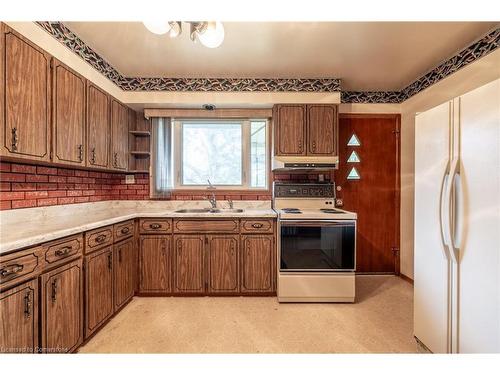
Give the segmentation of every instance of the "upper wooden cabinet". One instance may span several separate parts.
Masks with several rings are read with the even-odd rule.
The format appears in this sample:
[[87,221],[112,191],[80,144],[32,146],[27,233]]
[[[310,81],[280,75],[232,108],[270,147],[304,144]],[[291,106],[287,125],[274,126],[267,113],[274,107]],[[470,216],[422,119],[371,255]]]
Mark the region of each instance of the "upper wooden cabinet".
[[53,63],[52,105],[53,111],[52,141],[53,143],[53,161],[60,163],[85,166],[86,145],[85,142],[85,111],[86,105],[85,100],[86,84],[86,80],[81,76],[54,58]]
[[109,167],[109,151],[110,129],[110,99],[107,93],[87,81],[87,166]]
[[111,153],[110,158],[111,162],[110,167],[121,170],[126,170],[128,163],[128,125],[129,119],[128,108],[113,98],[111,101]]
[[319,104],[305,105],[297,104],[283,105],[279,104],[274,107],[273,121],[274,123],[274,134],[275,156],[338,156],[338,114],[337,105],[327,105]]
[[50,66],[51,56],[5,25],[1,23],[0,64],[0,99],[1,133],[0,137],[1,147],[1,155],[41,161],[50,161]]

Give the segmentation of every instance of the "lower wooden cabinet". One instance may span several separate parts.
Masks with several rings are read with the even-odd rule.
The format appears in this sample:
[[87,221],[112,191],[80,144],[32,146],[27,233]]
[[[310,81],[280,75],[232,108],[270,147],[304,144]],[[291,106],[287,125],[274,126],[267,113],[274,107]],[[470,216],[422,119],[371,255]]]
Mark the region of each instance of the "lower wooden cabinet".
[[42,352],[53,353],[59,353],[70,352],[77,348],[83,341],[83,282],[82,259],[80,259],[41,275],[41,293],[42,297],[41,326],[42,330],[41,341],[41,348]]
[[0,320],[1,324],[0,337],[0,352],[7,353],[32,353],[38,348],[38,280],[36,279],[24,283],[16,287],[0,293]]
[[275,292],[276,267],[277,268],[274,246],[274,235],[241,235],[241,253],[242,257],[241,264],[242,271],[241,284],[241,293],[270,292]]
[[139,293],[167,293],[171,292],[171,235],[141,235],[139,243]]
[[85,260],[85,314],[86,318],[85,331],[85,339],[93,334],[114,312],[113,289],[113,247],[109,246],[87,256]]
[[114,245],[114,267],[113,265],[114,278],[113,282],[114,286],[114,306],[115,310],[121,307],[133,297],[135,290],[135,279],[134,275],[136,262],[135,261],[136,256],[134,242],[135,244],[134,238],[130,238]]
[[174,235],[174,293],[188,293],[199,294],[205,292],[204,252],[205,252],[205,235]]
[[208,250],[207,248],[208,258],[208,293],[214,294],[225,293],[237,293],[239,290],[238,256],[239,242],[239,235],[209,235],[207,238]]

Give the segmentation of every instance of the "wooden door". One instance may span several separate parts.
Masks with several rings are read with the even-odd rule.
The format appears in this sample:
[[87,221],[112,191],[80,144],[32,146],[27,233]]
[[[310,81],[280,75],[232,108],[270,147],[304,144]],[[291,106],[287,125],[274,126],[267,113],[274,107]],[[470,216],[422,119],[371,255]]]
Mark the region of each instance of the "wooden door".
[[87,81],[87,166],[93,166],[106,168],[110,165],[109,160],[110,128],[110,102],[109,97],[106,93]]
[[338,133],[338,126],[337,105],[307,105],[307,127],[308,131],[307,136],[307,143],[308,145],[307,154],[314,156],[336,156],[338,153],[337,149]]
[[238,235],[207,235],[208,243],[208,293],[236,293],[239,291],[238,274]]
[[113,99],[111,102],[111,154],[110,158],[111,162],[111,168],[122,170],[127,170],[128,160],[128,108],[117,101]]
[[242,235],[241,240],[242,268],[241,291],[249,293],[262,292],[271,292],[275,290],[275,270],[277,266],[274,249],[274,235]]
[[51,56],[2,23],[2,40],[0,44],[1,59],[0,66],[0,94],[2,98],[0,106],[1,130],[0,140],[2,145],[0,155],[33,160],[50,161],[50,66]]
[[[357,213],[357,245],[356,268],[358,272],[370,272],[399,273],[399,143],[399,131],[400,115],[375,115],[341,115],[339,130],[340,155],[339,170],[335,172],[335,181],[342,190],[337,192],[337,198],[341,198],[344,204],[343,208]],[[347,146],[353,135],[358,139],[360,146]],[[353,167],[359,175],[359,179],[348,179],[349,172],[354,172]],[[360,162],[347,162],[354,151]]]
[[112,247],[107,247],[86,257],[85,277],[86,317],[85,337],[87,338],[101,326],[113,313],[113,254]]
[[282,156],[300,156],[306,154],[306,105],[277,105],[274,109],[274,127],[275,155]]
[[34,352],[38,345],[38,280],[33,280],[24,283],[16,287],[0,293],[0,352],[23,353],[30,353]]
[[139,262],[139,291],[142,293],[171,293],[171,236],[167,235],[140,235]]
[[76,349],[83,341],[83,283],[82,260],[80,259],[42,275],[41,278],[42,302],[42,352],[57,353],[70,352]]
[[135,283],[134,285],[135,278],[134,273],[136,272],[135,263],[135,258],[136,256],[134,242],[135,244],[134,238],[132,237],[114,245],[114,271],[114,302],[115,310],[121,307],[133,297],[135,289]]
[[76,165],[85,165],[85,157],[86,152],[85,141],[85,105],[86,80],[81,76],[54,58],[53,71],[52,97],[53,103],[53,126],[52,130],[53,152],[53,161],[65,164]]
[[174,293],[192,293],[199,294],[205,291],[204,263],[205,235],[174,235]]

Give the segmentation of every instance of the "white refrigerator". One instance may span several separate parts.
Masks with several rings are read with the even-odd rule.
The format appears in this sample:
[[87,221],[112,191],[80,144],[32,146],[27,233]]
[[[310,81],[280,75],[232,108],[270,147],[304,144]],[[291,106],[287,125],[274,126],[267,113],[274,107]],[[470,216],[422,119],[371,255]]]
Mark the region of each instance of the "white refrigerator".
[[437,353],[500,353],[500,79],[488,84],[416,116],[415,137],[415,163],[414,320],[414,336],[431,351]]

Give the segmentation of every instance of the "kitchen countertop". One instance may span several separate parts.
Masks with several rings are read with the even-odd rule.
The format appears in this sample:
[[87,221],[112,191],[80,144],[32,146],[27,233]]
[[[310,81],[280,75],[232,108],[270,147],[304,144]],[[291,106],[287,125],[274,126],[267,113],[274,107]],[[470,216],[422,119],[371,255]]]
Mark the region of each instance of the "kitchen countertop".
[[249,201],[235,202],[235,208],[243,208],[245,212],[237,213],[231,212],[209,213],[178,213],[173,211],[180,209],[207,207],[207,201],[169,201],[169,203],[154,201],[110,201],[103,202],[29,209],[13,210],[2,212],[0,216],[0,254],[39,244],[74,234],[132,219],[149,217],[184,218],[277,218],[277,213],[271,209],[270,201]]

